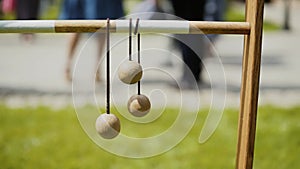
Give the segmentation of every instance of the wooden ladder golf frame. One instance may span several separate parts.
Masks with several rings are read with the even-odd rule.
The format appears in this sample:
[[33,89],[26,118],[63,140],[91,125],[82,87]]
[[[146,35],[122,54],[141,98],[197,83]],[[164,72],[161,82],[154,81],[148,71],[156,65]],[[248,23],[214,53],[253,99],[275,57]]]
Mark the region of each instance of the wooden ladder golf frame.
[[[243,53],[242,76],[240,100],[240,106],[238,130],[238,140],[236,162],[236,169],[251,169],[253,165],[253,159],[256,128],[256,122],[258,99],[260,74],[261,58],[262,34],[264,0],[246,0],[246,15],[245,22],[216,22],[194,21],[172,21],[168,20],[164,21],[140,21],[139,28],[139,33],[151,32],[156,33],[171,33],[194,34],[200,33],[205,34],[244,34],[244,48]],[[48,33],[71,32],[95,32],[99,30],[105,31],[106,24],[106,20],[70,20],[66,21],[62,20],[55,20],[17,21],[0,21],[0,33]],[[110,26],[110,32],[128,32],[128,21],[124,20],[112,20]]]

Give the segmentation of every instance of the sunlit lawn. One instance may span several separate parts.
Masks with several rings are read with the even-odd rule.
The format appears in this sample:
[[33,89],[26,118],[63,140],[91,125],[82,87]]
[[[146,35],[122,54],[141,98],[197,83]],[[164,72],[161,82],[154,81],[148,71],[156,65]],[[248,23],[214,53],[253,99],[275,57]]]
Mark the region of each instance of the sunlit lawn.
[[[221,123],[216,132],[210,140],[202,145],[197,142],[206,114],[206,109],[200,112],[195,125],[187,137],[181,143],[171,150],[159,156],[145,159],[132,159],[115,156],[103,150],[90,140],[81,128],[76,115],[72,107],[68,107],[58,110],[53,110],[47,107],[12,109],[2,105],[0,108],[0,169],[20,169],[24,168],[29,169],[41,168],[54,169],[74,169],[78,168],[97,169],[111,169],[115,168],[120,169],[153,169],[157,168],[166,169],[193,169],[197,168],[212,169],[217,169],[234,168],[237,137],[237,126],[238,112],[234,109],[227,109],[224,114]],[[300,151],[300,106],[292,108],[279,108],[271,106],[264,106],[259,109],[257,137],[255,151],[255,168],[260,169],[297,169],[300,165],[299,157]],[[141,130],[134,131],[137,133],[147,133],[154,129],[158,131],[166,128],[171,125],[176,115],[176,109],[167,109],[157,123],[149,124],[140,126]],[[121,119],[123,132],[129,132],[137,125],[122,118]],[[86,106],[87,113],[90,108]]]

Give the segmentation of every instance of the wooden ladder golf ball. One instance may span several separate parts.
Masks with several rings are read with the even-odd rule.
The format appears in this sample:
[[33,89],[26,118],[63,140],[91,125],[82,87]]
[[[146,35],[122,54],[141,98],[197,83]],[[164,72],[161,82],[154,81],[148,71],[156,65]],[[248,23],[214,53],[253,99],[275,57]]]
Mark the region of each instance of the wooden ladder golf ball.
[[143,74],[142,68],[140,64],[134,61],[127,61],[123,63],[122,63],[119,68],[118,71],[118,75],[120,80],[125,83],[128,84],[133,84],[137,82],[142,78],[142,74]]
[[150,111],[151,105],[150,101],[147,96],[140,94],[142,95],[133,95],[128,101],[127,108],[128,106],[128,111],[134,116],[138,117],[142,117],[146,115]]
[[107,113],[100,115],[97,119],[95,124],[96,130],[100,136],[106,139],[112,139],[114,138],[119,134],[120,130],[120,122],[117,116],[116,116],[112,114],[105,114]]

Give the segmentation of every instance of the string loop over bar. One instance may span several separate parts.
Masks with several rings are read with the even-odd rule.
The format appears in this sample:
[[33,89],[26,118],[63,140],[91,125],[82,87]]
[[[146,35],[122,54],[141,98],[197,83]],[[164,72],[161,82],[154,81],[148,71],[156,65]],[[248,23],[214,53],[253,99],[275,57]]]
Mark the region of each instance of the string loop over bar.
[[[139,20],[139,33],[162,33],[185,34],[249,34],[251,25],[247,22],[221,22],[199,21],[192,21],[170,20]],[[106,31],[106,20],[28,20],[24,21],[18,20],[6,20],[4,21],[0,21],[0,33],[70,33],[75,32],[80,33],[97,32],[97,31],[105,33]],[[127,33],[129,30],[129,24],[128,20],[111,20],[110,32],[123,33]]]
[[139,24],[139,20],[141,19],[137,18],[136,23],[134,34],[136,35],[138,32]]

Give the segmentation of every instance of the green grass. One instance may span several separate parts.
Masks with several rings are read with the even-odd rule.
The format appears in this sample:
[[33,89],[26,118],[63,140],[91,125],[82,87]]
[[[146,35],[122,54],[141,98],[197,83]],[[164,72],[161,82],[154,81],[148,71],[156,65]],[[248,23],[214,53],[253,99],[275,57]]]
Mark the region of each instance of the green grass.
[[[20,108],[9,108],[2,105],[0,108],[0,169],[26,169],[39,168],[56,169],[60,168],[67,169],[79,169],[83,168],[96,169],[112,169],[117,168],[124,169],[140,169],[157,168],[166,169],[170,168],[175,169],[192,169],[196,168],[215,169],[219,168],[226,169],[234,168],[237,134],[237,127],[238,111],[234,109],[227,109],[217,130],[213,136],[209,141],[202,145],[198,144],[197,140],[206,115],[206,110],[201,110],[197,119],[195,125],[189,134],[181,143],[171,150],[161,155],[155,157],[144,159],[131,159],[115,156],[103,150],[91,141],[81,128],[74,111],[72,107],[68,107],[58,110],[53,110],[48,107],[44,107],[32,108],[28,107]],[[300,129],[300,106],[291,108],[281,108],[270,106],[264,106],[259,109],[257,137],[256,144],[254,166],[258,169],[297,169],[300,165],[299,157],[300,137],[299,133]],[[168,108],[158,120],[152,123],[141,125],[132,123],[121,117],[122,127],[122,132],[129,134],[135,134],[135,136],[142,136],[154,134],[165,129],[172,124],[177,115],[177,110]],[[92,108],[88,106],[83,109],[87,112]]]
[[[233,8],[229,8],[226,13],[226,16],[225,17],[227,21],[245,22],[243,21],[245,21],[245,15],[239,11]],[[263,30],[266,31],[277,31],[281,29],[280,25],[277,24],[269,21],[268,20],[264,20],[263,26]]]

